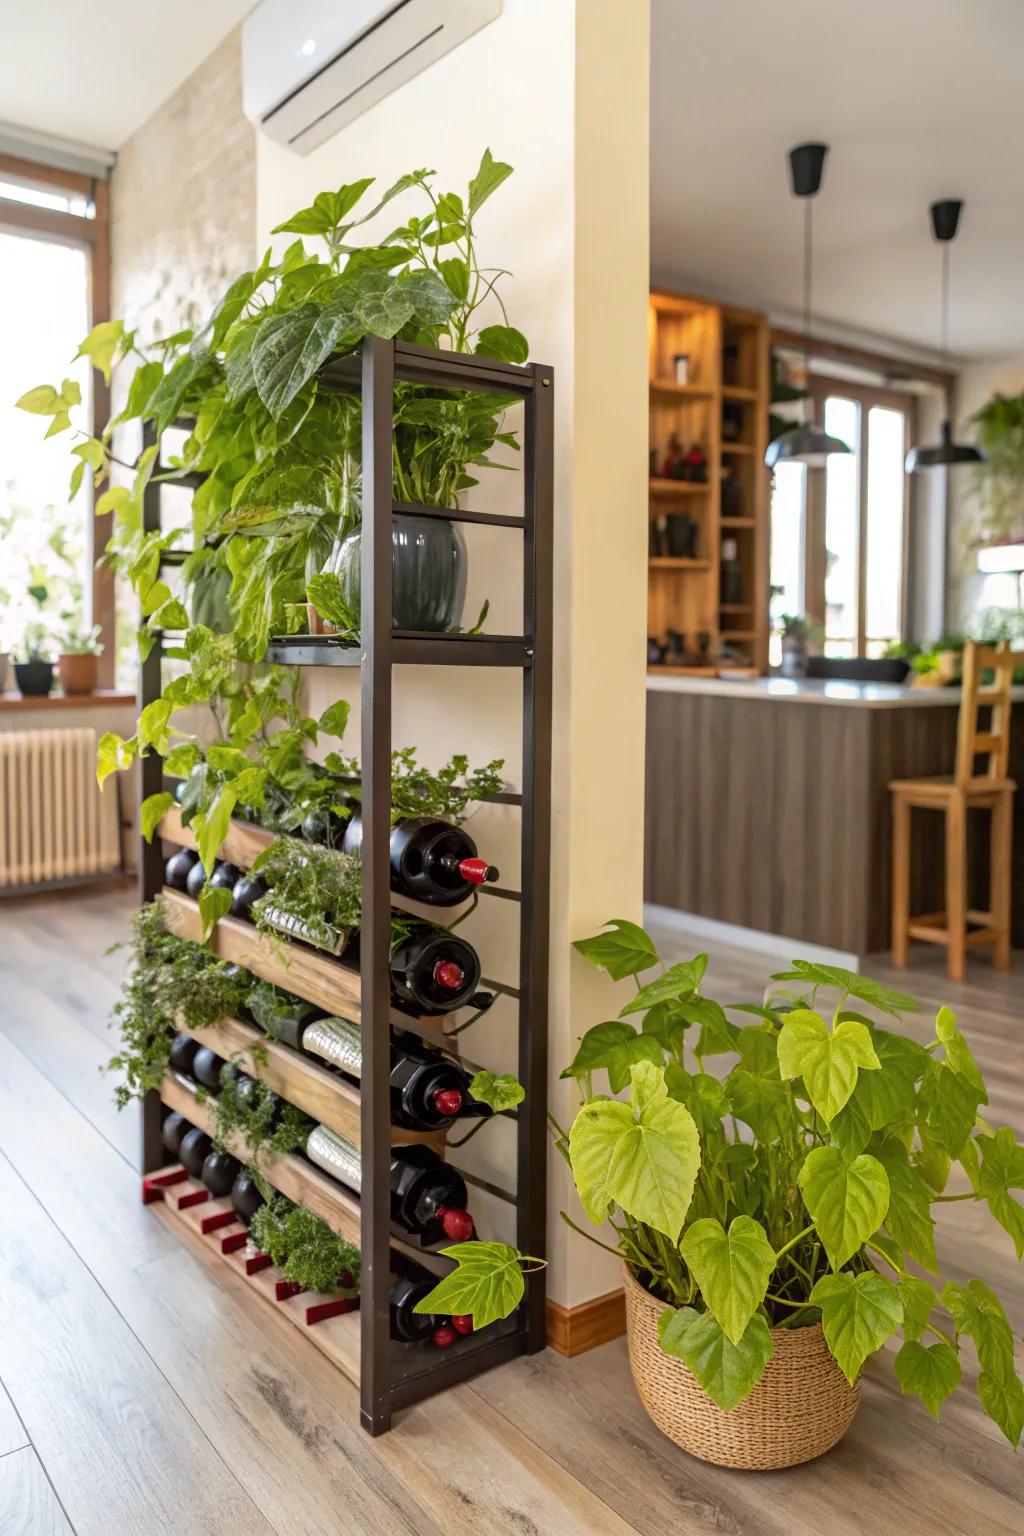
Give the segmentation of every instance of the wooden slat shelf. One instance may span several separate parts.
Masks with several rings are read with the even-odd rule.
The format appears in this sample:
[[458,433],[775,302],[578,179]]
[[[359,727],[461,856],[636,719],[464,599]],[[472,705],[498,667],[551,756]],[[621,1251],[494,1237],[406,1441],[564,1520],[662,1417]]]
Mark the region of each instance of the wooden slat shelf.
[[723,384],[722,391],[723,399],[728,402],[747,403],[757,403],[759,399],[759,392],[755,389]]
[[[323,1219],[339,1236],[358,1245],[360,1241],[360,1206],[358,1200],[308,1160],[293,1155],[262,1153],[259,1159],[259,1172],[278,1191]],[[163,1103],[212,1136],[214,1132],[214,1115],[210,1101],[200,1102],[185,1081],[173,1074],[167,1074],[160,1087],[159,1096]],[[241,1134],[235,1132],[224,1141],[229,1151],[243,1163],[251,1164],[253,1160],[249,1144]]]
[[682,557],[660,556],[649,559],[649,568],[656,570],[686,570],[705,571],[710,568],[711,560],[692,557]]
[[[361,983],[359,974],[341,965],[334,958],[283,938],[279,941],[262,937],[252,924],[226,916],[217,924],[209,941],[212,951],[221,959],[241,966],[261,978],[322,1008],[328,1013],[343,1015],[356,1023],[360,1022]],[[202,943],[202,922],[197,903],[179,891],[164,886],[162,894],[169,928],[181,937]]]
[[709,387],[693,383],[680,383],[672,379],[652,378],[650,382],[650,389],[652,393],[659,393],[704,401],[712,399],[715,392]]
[[[359,1091],[338,1075],[311,1058],[269,1038],[257,1027],[232,1017],[225,1017],[209,1027],[195,1028],[182,1024],[183,1031],[221,1056],[231,1058],[241,1070],[264,1081],[272,1090],[320,1123],[337,1132],[358,1147],[361,1143],[361,1100]],[[391,1126],[392,1145],[428,1144],[440,1155],[445,1151],[445,1132],[414,1131],[398,1126]],[[258,1060],[253,1055],[254,1047],[258,1053]]]
[[661,477],[651,476],[649,480],[649,487],[651,495],[660,497],[708,495],[710,489],[709,482],[700,482],[684,481]]
[[[216,1211],[229,1209],[228,1202],[209,1200],[181,1209],[177,1197],[180,1192],[199,1193],[203,1187],[190,1179],[169,1188],[164,1199],[153,1203],[160,1219],[205,1260],[209,1258],[228,1269],[280,1316],[286,1317],[358,1386],[360,1371],[360,1315],[358,1309],[311,1324],[305,1320],[309,1306],[330,1302],[332,1298],[305,1292],[281,1301],[276,1300],[276,1285],[285,1276],[272,1266],[249,1274],[243,1250],[225,1252],[222,1245],[224,1237],[245,1231],[240,1222],[223,1226],[212,1232],[203,1232],[203,1222]],[[160,1170],[154,1177],[158,1178],[171,1170]]]
[[737,516],[723,516],[721,519],[721,525],[723,529],[752,529],[756,527],[756,521],[753,517]]
[[[237,819],[232,819],[228,832],[219,850],[220,856],[241,868],[249,868],[257,857],[276,839],[277,835],[259,826]],[[166,812],[158,825],[156,835],[180,846],[197,851],[197,841],[191,829],[182,824],[180,808],[176,805]]]
[[729,454],[748,455],[752,454],[756,451],[754,445],[747,443],[732,441],[722,441],[720,445],[722,454]]

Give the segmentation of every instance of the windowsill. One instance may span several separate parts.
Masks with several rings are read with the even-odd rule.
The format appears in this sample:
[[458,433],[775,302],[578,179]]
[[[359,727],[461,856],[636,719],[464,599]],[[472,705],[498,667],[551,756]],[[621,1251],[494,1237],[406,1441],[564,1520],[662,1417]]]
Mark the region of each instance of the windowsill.
[[97,690],[92,693],[71,696],[58,693],[44,696],[24,696],[16,691],[0,693],[0,710],[47,710],[71,708],[90,708],[136,706],[136,694],[115,690]]

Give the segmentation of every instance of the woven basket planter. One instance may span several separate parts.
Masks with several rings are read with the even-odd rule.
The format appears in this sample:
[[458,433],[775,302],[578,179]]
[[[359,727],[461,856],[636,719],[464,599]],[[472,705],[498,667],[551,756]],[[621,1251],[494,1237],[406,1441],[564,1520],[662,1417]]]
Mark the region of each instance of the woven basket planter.
[[627,1266],[625,1273],[626,1323],[631,1370],[642,1403],[655,1424],[680,1447],[700,1459],[718,1465],[747,1470],[779,1469],[812,1460],[832,1448],[851,1425],[859,1404],[860,1388],[849,1384],[827,1348],[820,1325],[796,1330],[771,1329],[774,1352],[762,1377],[745,1399],[726,1415],[713,1402],[683,1362],[665,1354],[659,1346],[657,1323],[666,1305],[641,1287]]

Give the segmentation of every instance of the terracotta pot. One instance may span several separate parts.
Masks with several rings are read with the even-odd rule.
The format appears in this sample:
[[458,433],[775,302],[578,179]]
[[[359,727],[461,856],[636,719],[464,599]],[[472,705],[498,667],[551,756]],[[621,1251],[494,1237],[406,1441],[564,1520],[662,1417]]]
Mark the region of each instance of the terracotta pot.
[[65,653],[60,656],[58,662],[58,675],[63,692],[67,695],[86,695],[95,691],[97,681],[98,655],[89,653]]
[[656,1324],[666,1305],[643,1288],[627,1266],[625,1276],[627,1335],[631,1370],[642,1404],[656,1425],[682,1449],[711,1464],[750,1470],[778,1469],[809,1461],[831,1449],[849,1428],[859,1406],[859,1382],[851,1387],[827,1347],[820,1324],[800,1329],[771,1328],[773,1354],[758,1384],[729,1414],[721,1412],[683,1362],[661,1351]]

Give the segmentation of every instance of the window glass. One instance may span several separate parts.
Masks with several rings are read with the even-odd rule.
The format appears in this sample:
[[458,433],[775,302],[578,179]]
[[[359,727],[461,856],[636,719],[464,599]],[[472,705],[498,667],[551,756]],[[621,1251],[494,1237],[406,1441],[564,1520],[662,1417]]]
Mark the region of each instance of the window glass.
[[904,500],[905,416],[901,411],[875,406],[868,413],[867,516],[866,542],[865,627],[866,650],[869,656],[881,656],[889,645],[900,637],[901,621]]
[[850,657],[857,654],[858,617],[858,588],[859,457],[857,452],[860,408],[855,401],[832,395],[825,401],[824,430],[845,442],[853,451],[847,454],[831,454],[826,461],[824,651],[827,656]]
[[772,476],[771,489],[770,611],[771,629],[769,663],[777,666],[781,660],[781,623],[783,615],[800,616],[805,612],[805,548],[806,468],[803,464],[783,460],[776,466]]

